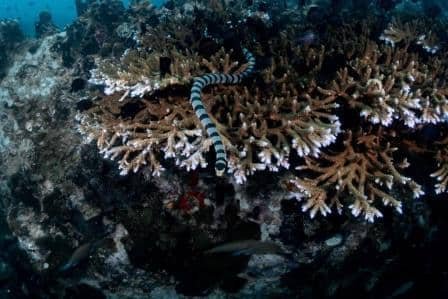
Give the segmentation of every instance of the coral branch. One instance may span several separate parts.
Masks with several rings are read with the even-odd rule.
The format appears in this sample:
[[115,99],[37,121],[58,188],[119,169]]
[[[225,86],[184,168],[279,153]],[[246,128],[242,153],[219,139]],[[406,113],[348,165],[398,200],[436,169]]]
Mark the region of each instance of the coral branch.
[[[341,152],[332,154],[322,154],[320,159],[305,157],[305,165],[297,167],[298,170],[307,171],[312,174],[310,178],[303,179],[295,177],[287,181],[295,187],[290,190],[293,194],[297,190],[305,193],[306,202],[301,206],[304,211],[310,211],[310,216],[314,217],[318,211],[325,216],[330,212],[330,207],[335,205],[340,212],[344,202],[348,203],[352,214],[356,216],[363,214],[365,219],[371,222],[377,217],[382,217],[382,213],[375,207],[378,200],[382,201],[385,206],[391,206],[400,213],[402,212],[402,203],[391,195],[392,191],[398,186],[405,187],[412,192],[414,197],[417,198],[424,194],[420,186],[416,182],[400,173],[394,164],[393,153],[397,150],[387,142],[383,142],[383,133],[379,131],[374,133],[357,134],[348,133],[344,141],[344,148]],[[333,195],[330,199],[326,198],[329,194]]]

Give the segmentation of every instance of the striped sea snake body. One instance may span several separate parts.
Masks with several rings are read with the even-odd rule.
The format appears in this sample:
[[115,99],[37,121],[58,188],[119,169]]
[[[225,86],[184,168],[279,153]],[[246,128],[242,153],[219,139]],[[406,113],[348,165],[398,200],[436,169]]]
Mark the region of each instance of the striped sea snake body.
[[193,108],[202,125],[206,130],[208,135],[212,140],[216,157],[215,166],[216,176],[222,176],[227,166],[227,158],[224,146],[221,138],[216,128],[216,126],[210,118],[202,102],[200,94],[203,88],[209,85],[216,84],[236,84],[241,82],[246,77],[253,73],[255,65],[255,58],[247,49],[243,48],[243,52],[248,64],[246,69],[242,72],[238,74],[229,74],[215,73],[203,75],[203,76],[194,78],[194,80],[190,96],[190,101]]

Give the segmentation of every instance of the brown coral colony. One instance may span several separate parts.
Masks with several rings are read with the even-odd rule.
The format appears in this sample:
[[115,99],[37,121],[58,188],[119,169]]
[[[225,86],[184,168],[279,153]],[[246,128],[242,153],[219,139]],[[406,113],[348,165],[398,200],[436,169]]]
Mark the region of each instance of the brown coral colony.
[[[392,20],[380,35],[370,31],[367,19],[364,24],[348,24],[326,30],[331,33],[321,38],[319,45],[295,44],[293,35],[301,28],[287,28],[268,41],[240,41],[263,63],[258,66],[257,78],[237,85],[219,85],[203,88],[202,100],[224,144],[228,161],[227,175],[242,185],[256,172],[275,172],[291,197],[303,202],[302,209],[313,217],[318,214],[327,215],[334,210],[341,212],[346,208],[355,216],[361,215],[370,222],[383,215],[381,206],[390,206],[401,214],[403,210],[402,198],[407,194],[417,198],[424,194],[421,178],[412,175],[412,160],[417,153],[409,149],[405,140],[413,139],[415,146],[433,155],[433,189],[425,192],[444,193],[448,188],[448,167],[447,138],[432,143],[417,137],[426,126],[434,126],[442,133],[448,119],[447,50],[438,43],[437,28],[426,21],[410,21]],[[104,157],[118,160],[118,167],[123,175],[146,168],[154,175],[160,175],[174,161],[175,166],[189,171],[211,164],[212,141],[196,116],[188,100],[192,79],[207,73],[238,73],[245,69],[245,60],[239,49],[219,48],[211,55],[204,54],[200,47],[201,42],[192,31],[189,16],[178,16],[178,27],[168,28],[163,22],[145,32],[135,32],[135,38],[140,46],[125,51],[120,59],[96,59],[97,67],[92,70],[91,83],[105,85],[104,92],[89,110],[79,113],[79,129],[87,142],[94,140]],[[163,44],[155,37],[163,35]],[[339,38],[351,36],[350,41]],[[335,57],[344,60],[334,63]]]

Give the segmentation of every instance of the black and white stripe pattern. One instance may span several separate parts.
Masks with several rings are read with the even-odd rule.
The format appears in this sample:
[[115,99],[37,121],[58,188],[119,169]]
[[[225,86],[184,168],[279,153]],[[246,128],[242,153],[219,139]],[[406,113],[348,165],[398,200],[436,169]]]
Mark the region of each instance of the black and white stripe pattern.
[[207,74],[203,76],[194,78],[193,86],[191,90],[190,101],[197,117],[198,117],[206,130],[208,135],[212,140],[216,155],[215,168],[216,174],[221,177],[227,167],[227,157],[223,143],[215,125],[208,115],[202,102],[200,95],[203,88],[209,85],[216,84],[235,84],[241,82],[243,78],[247,77],[254,71],[255,63],[255,58],[247,49],[243,48],[243,52],[248,63],[247,68],[242,72],[238,74]]

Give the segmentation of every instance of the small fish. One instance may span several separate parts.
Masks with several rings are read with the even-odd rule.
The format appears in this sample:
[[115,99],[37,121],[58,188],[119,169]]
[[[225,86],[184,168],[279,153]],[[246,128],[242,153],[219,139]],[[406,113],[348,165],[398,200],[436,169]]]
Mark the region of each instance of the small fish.
[[91,252],[93,245],[94,242],[89,242],[84,244],[79,247],[74,251],[69,259],[64,265],[59,268],[59,271],[62,272],[69,270],[81,263],[83,260],[87,259]]
[[299,45],[301,45],[308,46],[317,44],[319,39],[318,35],[313,32],[314,31],[309,30],[305,32],[300,36],[299,35],[298,41]]
[[205,254],[228,253],[234,256],[246,255],[259,254],[278,254],[283,255],[285,253],[281,247],[275,243],[271,242],[254,240],[240,240],[242,241],[229,242],[212,248],[212,249],[205,251]]

